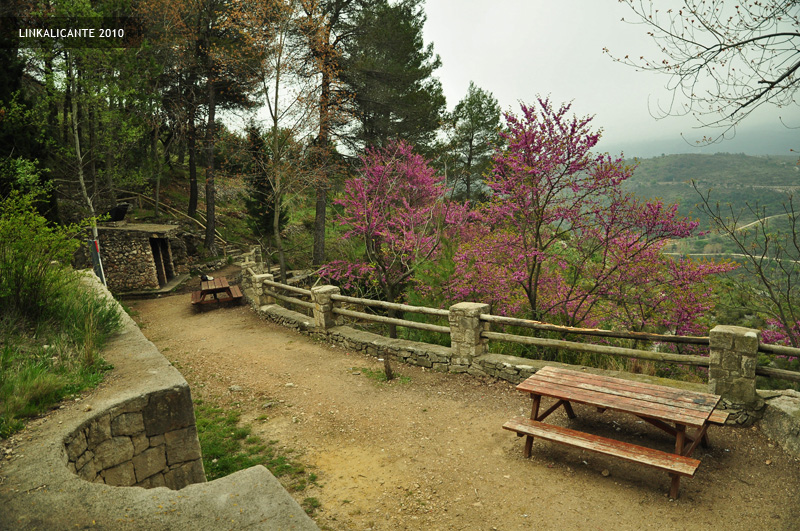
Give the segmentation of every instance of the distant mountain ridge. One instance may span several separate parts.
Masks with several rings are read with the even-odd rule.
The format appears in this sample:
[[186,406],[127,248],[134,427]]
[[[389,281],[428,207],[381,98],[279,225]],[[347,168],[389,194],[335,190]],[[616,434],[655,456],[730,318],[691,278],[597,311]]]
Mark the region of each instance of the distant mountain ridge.
[[[690,182],[694,180],[699,191],[710,194],[711,201],[723,205],[731,203],[736,211],[749,205],[763,207],[768,216],[783,212],[782,205],[786,200],[786,194],[800,191],[800,167],[796,156],[752,156],[741,154],[718,153],[708,155],[700,154],[678,154],[642,159],[634,159],[627,162],[638,164],[633,176],[625,184],[626,189],[643,198],[659,198],[668,203],[678,203],[681,215],[699,218],[703,228],[708,228],[708,221],[695,205],[702,201]],[[745,213],[742,221],[752,221],[755,217]]]

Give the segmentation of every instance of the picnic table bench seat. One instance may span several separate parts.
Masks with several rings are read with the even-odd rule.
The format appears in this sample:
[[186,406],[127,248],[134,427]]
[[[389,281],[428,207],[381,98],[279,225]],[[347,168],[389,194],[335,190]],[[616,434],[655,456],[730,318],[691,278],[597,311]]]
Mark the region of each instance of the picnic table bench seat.
[[696,459],[635,445],[582,432],[559,426],[540,422],[524,417],[514,417],[503,425],[504,429],[516,432],[519,436],[526,435],[540,438],[562,444],[598,453],[610,455],[628,461],[635,462],[677,475],[693,477],[701,461]]
[[718,425],[724,425],[729,415],[729,412],[722,410],[715,409],[711,414],[708,419],[710,423]]

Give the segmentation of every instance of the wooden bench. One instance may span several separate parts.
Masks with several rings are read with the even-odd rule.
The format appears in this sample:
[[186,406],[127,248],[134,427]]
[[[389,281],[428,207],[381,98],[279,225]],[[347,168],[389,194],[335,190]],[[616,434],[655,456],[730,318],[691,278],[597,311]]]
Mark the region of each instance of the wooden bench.
[[239,286],[237,285],[232,285],[234,286],[230,286],[230,290],[231,298],[235,300],[237,299],[241,299],[243,296],[242,292]]
[[525,417],[515,417],[505,423],[502,428],[515,432],[520,436],[524,435],[536,437],[562,444],[594,452],[613,456],[624,460],[638,463],[677,475],[689,477],[693,477],[700,463],[697,459],[660,451],[594,435],[585,433],[554,425],[535,421]]
[[199,291],[193,291],[191,295],[191,302],[192,304],[196,304],[200,302],[202,298],[203,292],[198,290]]
[[729,415],[729,411],[719,410],[715,409],[711,414],[708,419],[710,423],[718,425],[725,425],[726,422]]

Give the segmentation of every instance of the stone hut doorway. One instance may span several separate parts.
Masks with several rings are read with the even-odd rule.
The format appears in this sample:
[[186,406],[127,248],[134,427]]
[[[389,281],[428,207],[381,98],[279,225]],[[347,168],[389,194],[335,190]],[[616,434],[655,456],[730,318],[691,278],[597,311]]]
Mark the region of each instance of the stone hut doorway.
[[166,238],[154,237],[150,237],[149,241],[155,265],[159,287],[163,287],[170,280],[175,276],[169,245],[169,240]]

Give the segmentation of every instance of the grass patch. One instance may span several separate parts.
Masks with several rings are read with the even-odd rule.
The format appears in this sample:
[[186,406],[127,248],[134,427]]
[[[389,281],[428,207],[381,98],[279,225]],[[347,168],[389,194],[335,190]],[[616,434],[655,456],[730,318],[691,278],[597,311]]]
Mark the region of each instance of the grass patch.
[[318,499],[314,497],[308,497],[303,500],[302,505],[307,514],[312,515],[321,505]]
[[10,312],[0,322],[0,431],[0,438],[6,438],[23,427],[24,419],[41,414],[60,401],[98,384],[111,367],[98,355],[109,335],[120,327],[120,312],[112,302],[103,298],[81,284],[77,278],[53,299],[48,317],[35,320]]
[[284,485],[290,492],[302,492],[308,485],[316,482],[317,476],[307,471],[303,465],[291,457],[292,451],[278,448],[277,441],[265,441],[259,436],[253,434],[250,426],[241,424],[240,413],[234,410],[228,410],[197,400],[195,404],[196,423],[202,451],[205,471],[209,481],[259,464],[268,468]]

